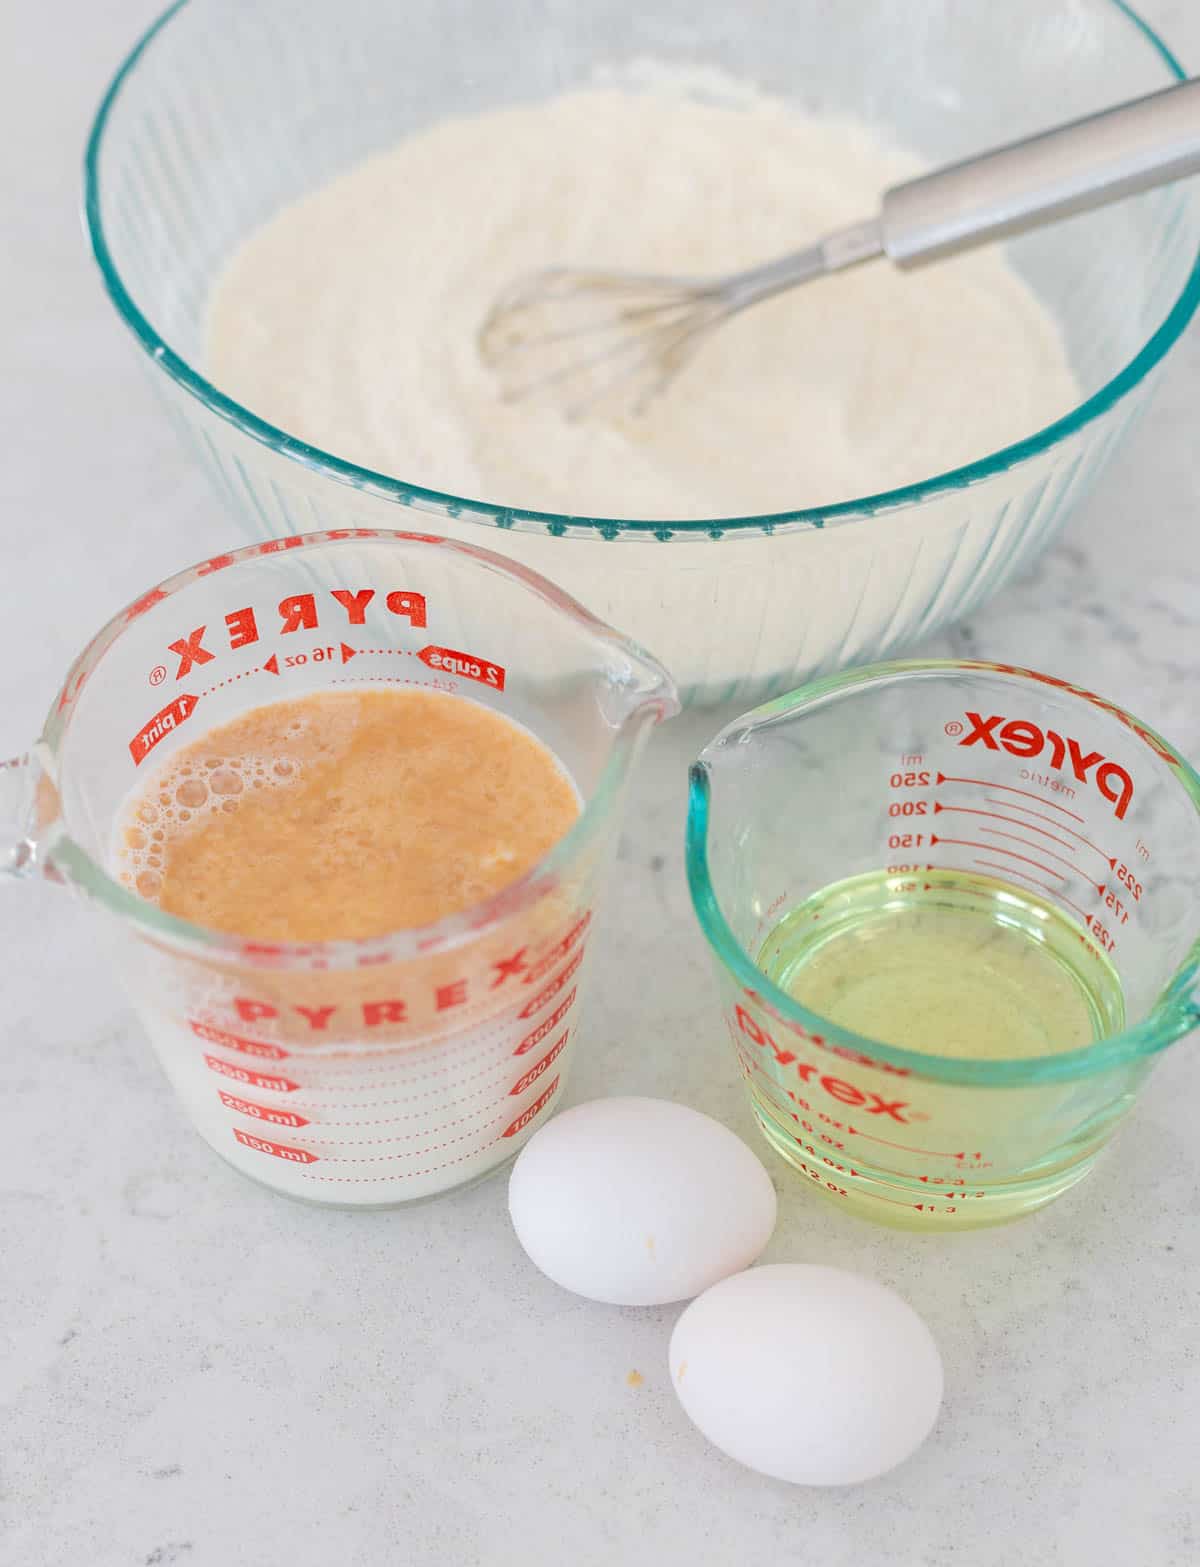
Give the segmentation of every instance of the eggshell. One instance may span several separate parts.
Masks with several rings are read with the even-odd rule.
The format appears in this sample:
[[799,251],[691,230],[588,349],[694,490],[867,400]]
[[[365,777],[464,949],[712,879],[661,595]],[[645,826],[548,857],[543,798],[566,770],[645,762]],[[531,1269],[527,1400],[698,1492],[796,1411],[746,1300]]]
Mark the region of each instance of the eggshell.
[[674,1102],[647,1098],[615,1097],[592,1101],[562,1112],[534,1135],[516,1160],[509,1184],[509,1210],[520,1243],[537,1267],[560,1286],[594,1300],[621,1305],[661,1304],[689,1298],[752,1262],[767,1244],[776,1222],[776,1194],[761,1162],[732,1131],[706,1115]]
[[876,1281],[830,1267],[798,1264],[762,1266],[723,1280],[692,1303],[677,1322],[669,1347],[670,1378],[685,1412],[710,1442],[740,1463],[775,1478],[806,1485],[844,1485],[872,1479],[902,1462],[920,1446],[935,1424],[943,1393],[943,1369],[938,1349],[926,1325],[902,1298]]

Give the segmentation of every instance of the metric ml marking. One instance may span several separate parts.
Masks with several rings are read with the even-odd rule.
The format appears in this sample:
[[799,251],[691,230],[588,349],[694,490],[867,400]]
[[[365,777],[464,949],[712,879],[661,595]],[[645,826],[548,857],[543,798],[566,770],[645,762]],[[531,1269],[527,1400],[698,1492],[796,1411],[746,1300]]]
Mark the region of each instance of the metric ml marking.
[[244,1146],[293,1163],[309,1164],[317,1162],[318,1156],[304,1149],[278,1143],[257,1136],[235,1127],[233,1133],[236,1140]]

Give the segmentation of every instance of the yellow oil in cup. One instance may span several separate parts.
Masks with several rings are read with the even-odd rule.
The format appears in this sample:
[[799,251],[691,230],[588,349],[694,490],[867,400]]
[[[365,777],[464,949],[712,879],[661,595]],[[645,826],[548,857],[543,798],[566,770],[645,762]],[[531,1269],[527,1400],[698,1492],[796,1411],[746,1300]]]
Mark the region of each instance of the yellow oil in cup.
[[991,1060],[1026,1058],[1079,1049],[1121,1030],[1125,1018],[1120,978],[1081,926],[1048,901],[992,879],[933,869],[917,880],[874,872],[825,887],[778,923],[757,955],[760,968],[789,996],[844,1028],[910,1050]]
[[815,683],[732,722],[706,747],[692,769],[687,838],[688,877],[698,918],[716,960],[726,1024],[755,1114],[769,1143],[812,1188],[863,1215],[906,1228],[944,1230],[1005,1222],[1045,1205],[1080,1180],[1130,1108],[1157,1054],[1200,1022],[1200,777],[1164,740],[1119,708],[1068,683],[1023,669],[971,661],[880,665]]

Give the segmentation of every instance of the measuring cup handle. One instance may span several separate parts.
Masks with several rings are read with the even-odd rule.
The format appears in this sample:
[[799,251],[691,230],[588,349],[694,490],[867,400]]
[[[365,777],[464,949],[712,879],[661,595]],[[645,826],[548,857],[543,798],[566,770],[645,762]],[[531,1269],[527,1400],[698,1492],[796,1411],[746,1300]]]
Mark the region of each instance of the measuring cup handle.
[[44,790],[53,792],[48,779],[31,754],[0,762],[0,877],[30,875],[41,868],[38,839],[39,821],[51,818],[56,812]]

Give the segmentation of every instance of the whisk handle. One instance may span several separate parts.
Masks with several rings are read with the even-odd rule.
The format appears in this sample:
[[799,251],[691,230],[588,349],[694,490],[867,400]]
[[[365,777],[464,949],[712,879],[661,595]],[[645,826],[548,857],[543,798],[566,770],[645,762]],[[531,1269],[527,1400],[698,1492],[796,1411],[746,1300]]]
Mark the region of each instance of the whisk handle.
[[1106,204],[1120,198],[1200,172],[1200,79],[1193,79],[891,188],[882,199],[880,222],[884,249],[891,260],[901,267],[913,266]]

